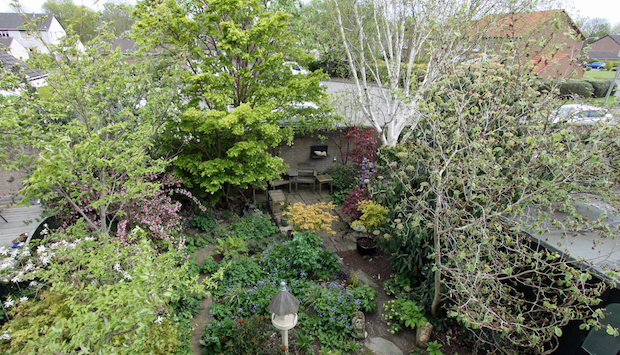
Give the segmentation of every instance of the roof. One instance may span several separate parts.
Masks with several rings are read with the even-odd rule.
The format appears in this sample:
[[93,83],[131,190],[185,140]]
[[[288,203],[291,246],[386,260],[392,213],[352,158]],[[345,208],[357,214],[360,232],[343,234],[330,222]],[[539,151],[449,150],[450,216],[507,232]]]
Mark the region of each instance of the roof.
[[620,55],[619,57],[616,53],[609,51],[602,51],[590,50],[586,53],[590,59],[611,60],[620,60]]
[[560,53],[556,55],[551,55],[548,53],[541,53],[535,57],[531,60],[535,67],[532,73],[538,74],[554,66],[559,62],[565,59],[570,57],[569,55],[564,53]]
[[511,13],[491,15],[484,18],[478,23],[478,27],[486,28],[490,27],[487,31],[487,35],[493,37],[522,36],[529,31],[537,27],[558,16],[563,17],[572,28],[585,39],[585,36],[578,27],[572,20],[565,10],[559,8],[558,10],[536,11],[528,13]]
[[0,63],[5,70],[11,70],[15,67],[20,67],[25,68],[25,73],[27,77],[31,80],[39,78],[45,76],[38,71],[31,68],[25,63],[20,60],[16,58],[6,51],[0,49]]
[[14,39],[11,37],[0,37],[0,45],[3,47],[10,47],[12,42]]
[[126,54],[134,52],[135,43],[133,40],[124,38],[116,38],[112,44],[111,47],[112,50],[116,50],[119,46],[120,48],[121,53]]
[[54,18],[54,15],[44,14],[34,14],[6,13],[0,13],[0,30],[25,30],[25,28],[20,28],[22,25],[30,23],[36,23],[37,30],[41,31],[45,31],[49,29]]
[[620,44],[620,35],[607,35],[611,38],[616,42],[619,44]]

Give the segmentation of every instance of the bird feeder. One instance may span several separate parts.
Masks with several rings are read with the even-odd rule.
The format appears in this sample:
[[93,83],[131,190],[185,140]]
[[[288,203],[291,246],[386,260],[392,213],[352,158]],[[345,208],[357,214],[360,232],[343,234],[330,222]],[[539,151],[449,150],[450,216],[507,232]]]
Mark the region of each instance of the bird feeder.
[[280,290],[272,299],[267,309],[273,313],[271,319],[273,326],[282,331],[283,344],[288,354],[288,331],[296,326],[298,319],[297,312],[300,302],[290,293],[286,290],[286,283],[282,280]]

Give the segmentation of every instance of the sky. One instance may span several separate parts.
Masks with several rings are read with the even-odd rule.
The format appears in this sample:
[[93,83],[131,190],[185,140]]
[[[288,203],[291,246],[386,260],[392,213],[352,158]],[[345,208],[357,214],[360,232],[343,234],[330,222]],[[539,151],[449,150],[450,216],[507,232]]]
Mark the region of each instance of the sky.
[[[578,17],[601,18],[607,18],[609,22],[613,25],[620,23],[620,0],[565,0],[564,7],[575,21]],[[125,2],[135,4],[136,0],[129,0],[125,1],[119,0],[73,0],[75,4],[82,4],[90,7],[96,10],[100,10],[104,2]],[[19,0],[27,12],[41,12],[41,6],[46,0]],[[0,0],[0,12],[11,12],[10,5],[10,0]]]

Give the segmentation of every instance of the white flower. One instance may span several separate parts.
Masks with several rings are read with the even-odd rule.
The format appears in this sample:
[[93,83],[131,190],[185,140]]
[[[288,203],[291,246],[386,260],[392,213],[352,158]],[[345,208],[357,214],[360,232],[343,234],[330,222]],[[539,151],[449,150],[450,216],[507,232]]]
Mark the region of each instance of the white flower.
[[20,298],[20,302],[24,302],[28,300],[28,297],[25,296]]
[[29,286],[33,287],[38,286],[38,283],[35,281],[31,281],[29,285]]
[[120,272],[120,263],[119,265],[118,263],[114,265],[113,268],[115,270],[118,272]]
[[158,324],[162,324],[160,323],[162,322],[164,318],[160,316],[158,316],[158,317],[154,322],[154,323]]
[[19,275],[15,276],[12,280],[11,278],[11,282],[16,283],[20,282]]
[[7,299],[8,300],[5,300],[4,304],[4,308],[8,308],[14,305],[14,299],[13,301],[10,295]]
[[5,340],[10,340],[11,338],[9,334],[3,333],[4,334],[0,335],[0,339]]
[[37,249],[37,253],[41,253],[45,251],[46,249],[47,248],[43,245],[39,245]]
[[7,247],[3,246],[1,247],[0,248],[0,255],[4,255],[5,256],[9,254],[9,249]]

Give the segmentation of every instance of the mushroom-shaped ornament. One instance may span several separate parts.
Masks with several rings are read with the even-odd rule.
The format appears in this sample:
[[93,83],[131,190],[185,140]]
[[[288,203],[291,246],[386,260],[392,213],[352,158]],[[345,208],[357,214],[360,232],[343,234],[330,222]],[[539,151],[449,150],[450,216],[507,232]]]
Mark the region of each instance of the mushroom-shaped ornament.
[[267,309],[273,313],[271,319],[274,326],[282,331],[283,344],[287,353],[288,353],[288,331],[296,326],[298,319],[297,312],[300,302],[291,294],[286,290],[286,283],[282,280],[280,290],[272,299]]

